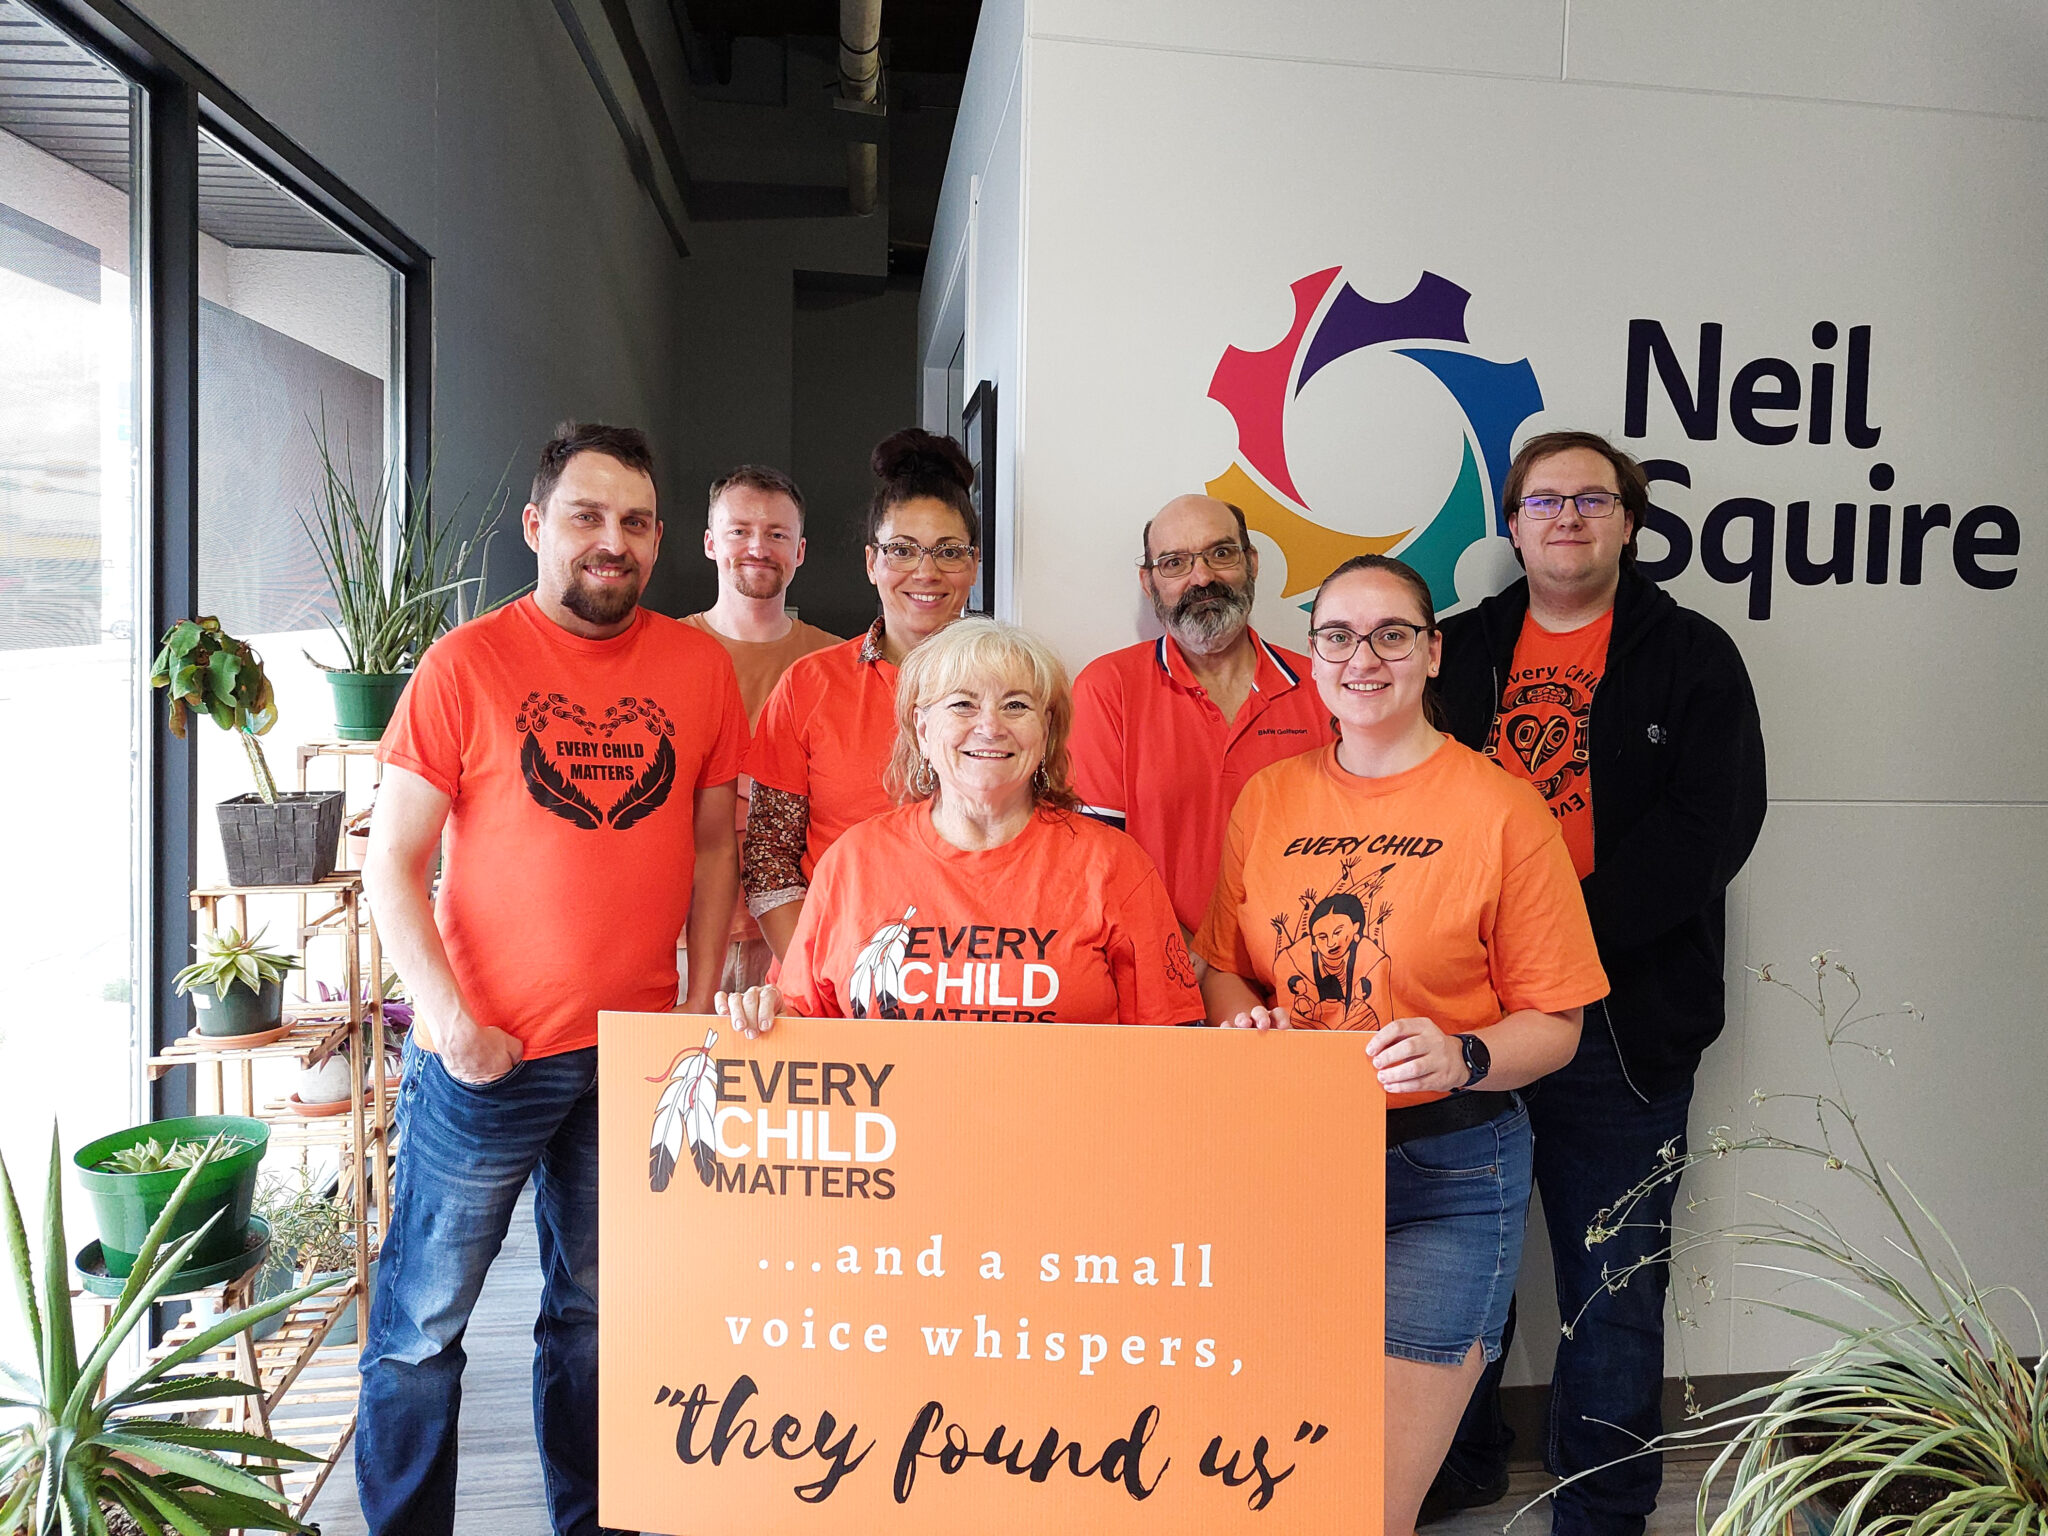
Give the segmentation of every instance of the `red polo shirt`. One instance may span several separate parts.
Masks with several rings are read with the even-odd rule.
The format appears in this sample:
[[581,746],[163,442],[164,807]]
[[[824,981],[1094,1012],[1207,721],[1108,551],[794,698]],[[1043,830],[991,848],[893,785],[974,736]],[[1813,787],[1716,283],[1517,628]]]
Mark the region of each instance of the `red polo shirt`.
[[1085,667],[1074,684],[1075,717],[1070,746],[1075,784],[1085,812],[1127,831],[1158,865],[1181,924],[1192,932],[1207,915],[1229,816],[1244,784],[1261,768],[1332,741],[1329,714],[1312,683],[1308,659],[1248,633],[1259,657],[1252,690],[1235,720],[1227,720],[1194,676],[1171,636],[1106,654]]

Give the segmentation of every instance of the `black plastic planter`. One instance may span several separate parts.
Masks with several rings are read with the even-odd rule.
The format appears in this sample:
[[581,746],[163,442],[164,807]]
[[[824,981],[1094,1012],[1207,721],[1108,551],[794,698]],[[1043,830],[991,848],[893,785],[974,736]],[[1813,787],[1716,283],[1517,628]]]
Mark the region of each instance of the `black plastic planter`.
[[336,866],[344,811],[344,795],[340,790],[280,792],[276,804],[266,804],[253,792],[217,804],[230,884],[240,886],[281,886],[311,884],[326,878]]

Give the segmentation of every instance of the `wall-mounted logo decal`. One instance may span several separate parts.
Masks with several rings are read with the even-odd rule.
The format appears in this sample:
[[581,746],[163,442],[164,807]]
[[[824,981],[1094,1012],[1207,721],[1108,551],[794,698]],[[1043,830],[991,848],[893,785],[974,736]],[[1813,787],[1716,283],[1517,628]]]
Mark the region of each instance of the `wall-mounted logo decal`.
[[[1529,361],[1497,362],[1471,351],[1464,318],[1469,292],[1437,274],[1424,272],[1406,296],[1388,303],[1363,297],[1334,266],[1292,283],[1294,322],[1283,340],[1260,352],[1227,347],[1215,370],[1207,393],[1230,412],[1239,431],[1237,459],[1206,489],[1242,509],[1251,528],[1275,540],[1288,561],[1283,597],[1310,591],[1342,561],[1363,553],[1396,553],[1425,576],[1440,611],[1457,605],[1455,572],[1461,554],[1488,533],[1507,536],[1500,499],[1515,430],[1544,404]],[[1377,348],[1417,363],[1447,391],[1463,417],[1462,462],[1454,486],[1435,512],[1392,534],[1365,534],[1332,526],[1299,490],[1288,458],[1290,409],[1315,378],[1342,357]]]

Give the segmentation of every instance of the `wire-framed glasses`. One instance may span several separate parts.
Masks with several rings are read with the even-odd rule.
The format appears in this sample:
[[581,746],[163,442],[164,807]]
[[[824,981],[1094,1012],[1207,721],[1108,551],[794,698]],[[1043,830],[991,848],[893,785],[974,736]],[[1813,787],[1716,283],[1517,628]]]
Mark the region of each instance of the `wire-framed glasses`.
[[1541,494],[1519,498],[1518,507],[1527,516],[1543,520],[1554,519],[1560,515],[1566,502],[1574,503],[1579,517],[1592,519],[1610,516],[1622,505],[1619,493],[1598,490],[1580,492],[1575,495]]
[[887,566],[898,571],[916,570],[926,556],[930,556],[938,570],[955,573],[968,569],[973,564],[976,553],[974,546],[953,540],[936,546],[927,546],[907,538],[894,538],[885,543],[870,542],[868,547],[877,551]]
[[1317,657],[1326,662],[1339,664],[1350,661],[1362,642],[1381,661],[1391,663],[1406,659],[1413,653],[1420,635],[1436,631],[1436,626],[1389,621],[1362,633],[1344,625],[1330,625],[1311,628],[1309,634],[1311,647]]
[[1201,551],[1169,551],[1139,562],[1140,568],[1151,570],[1168,579],[1179,579],[1192,571],[1197,560],[1202,561],[1213,573],[1234,572],[1244,564],[1245,548],[1239,541],[1227,540]]

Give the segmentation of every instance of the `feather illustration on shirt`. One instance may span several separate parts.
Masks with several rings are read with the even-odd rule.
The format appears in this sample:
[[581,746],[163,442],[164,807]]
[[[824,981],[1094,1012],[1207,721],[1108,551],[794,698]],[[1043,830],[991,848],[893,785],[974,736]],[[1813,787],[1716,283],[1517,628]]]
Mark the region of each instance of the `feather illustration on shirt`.
[[883,925],[872,934],[854,962],[849,982],[849,1005],[853,1018],[875,1017],[899,1019],[908,1017],[901,1000],[902,992],[901,968],[910,937],[910,923],[918,908],[909,905],[902,918]]
[[667,1072],[645,1080],[666,1083],[657,1104],[651,1132],[649,1155],[649,1182],[654,1193],[665,1191],[686,1148],[702,1183],[713,1184],[717,1165],[714,1133],[718,1096],[718,1070],[709,1053],[718,1036],[715,1030],[707,1032],[703,1046],[689,1048],[679,1054]]

